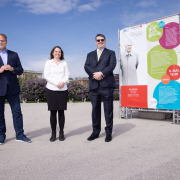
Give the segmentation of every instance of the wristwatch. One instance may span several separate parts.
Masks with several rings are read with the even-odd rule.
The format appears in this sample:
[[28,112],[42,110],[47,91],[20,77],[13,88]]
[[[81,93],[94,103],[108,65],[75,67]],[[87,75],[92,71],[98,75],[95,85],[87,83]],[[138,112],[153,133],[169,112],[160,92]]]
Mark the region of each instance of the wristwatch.
[[11,66],[12,70],[13,72],[14,70],[13,66],[12,68]]

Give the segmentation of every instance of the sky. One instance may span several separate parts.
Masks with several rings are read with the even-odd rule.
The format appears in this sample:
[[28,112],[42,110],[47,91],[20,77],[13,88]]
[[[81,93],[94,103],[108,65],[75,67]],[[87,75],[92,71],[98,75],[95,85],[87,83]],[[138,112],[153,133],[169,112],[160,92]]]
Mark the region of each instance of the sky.
[[[26,70],[43,71],[45,62],[49,59],[51,50],[55,46],[60,46],[64,52],[66,62],[67,61],[70,73],[70,77],[74,78],[79,77],[88,77],[84,69],[84,64],[88,53],[96,49],[95,40],[96,34],[100,33],[105,35],[107,41],[106,48],[116,51],[117,63],[119,58],[118,53],[118,29],[122,29],[131,26],[143,23],[174,14],[180,13],[180,1],[178,0],[127,0],[0,0],[0,33],[3,33],[7,35],[8,39],[7,49],[14,51],[18,53],[23,67]],[[118,63],[114,71],[115,74],[119,73],[119,66]]]

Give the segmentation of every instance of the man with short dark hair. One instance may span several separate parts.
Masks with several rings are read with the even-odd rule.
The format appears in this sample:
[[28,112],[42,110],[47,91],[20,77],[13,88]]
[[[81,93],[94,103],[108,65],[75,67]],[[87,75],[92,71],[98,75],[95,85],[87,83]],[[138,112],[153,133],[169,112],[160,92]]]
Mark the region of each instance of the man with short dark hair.
[[105,132],[106,130],[106,135],[105,142],[110,142],[112,139],[113,117],[113,94],[115,86],[115,81],[113,73],[113,69],[114,70],[116,65],[116,61],[115,52],[111,50],[105,48],[106,43],[106,39],[104,35],[102,34],[97,34],[95,40],[95,41],[97,48],[95,51],[90,52],[87,56],[87,58],[85,64],[85,70],[89,76],[89,82],[90,98],[92,105],[92,121],[93,131],[89,138],[86,140],[91,141],[97,138],[98,138],[101,130],[101,100],[103,101],[104,105],[104,110],[106,123]]
[[5,138],[6,140],[6,127],[4,115],[5,105],[5,99],[7,99],[11,107],[12,112],[13,116],[13,121],[14,127],[16,134],[16,141],[28,142],[32,141],[24,135],[23,124],[22,115],[21,111],[19,94],[20,92],[19,81],[18,83],[17,75],[21,75],[23,72],[23,68],[22,68],[20,60],[17,53],[6,49],[7,41],[7,36],[4,34],[0,33],[0,144],[4,144]]

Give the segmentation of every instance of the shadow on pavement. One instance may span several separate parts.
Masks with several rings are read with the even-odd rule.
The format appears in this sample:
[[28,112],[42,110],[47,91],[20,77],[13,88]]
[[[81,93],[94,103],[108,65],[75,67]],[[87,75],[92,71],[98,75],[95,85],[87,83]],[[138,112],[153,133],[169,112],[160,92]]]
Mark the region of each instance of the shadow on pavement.
[[137,126],[131,123],[126,123],[124,124],[118,124],[114,125],[113,132],[113,136],[114,138],[119,136],[120,135],[125,133],[136,127]]
[[69,132],[69,133],[66,134],[66,136],[67,138],[74,135],[79,135],[89,131],[92,131],[92,125],[87,125],[89,126],[84,126]]
[[[127,132],[128,131],[129,131],[134,128],[135,128],[136,125],[129,123],[125,123],[127,124],[115,124],[113,128],[113,138],[115,138],[122,134]],[[42,136],[46,134],[50,134],[51,132],[51,131],[50,127],[45,127],[47,128],[43,128],[36,130],[25,133],[25,136],[26,134],[28,138],[32,139],[37,137]],[[88,126],[84,126],[69,132],[70,133],[65,134],[66,138],[68,138],[75,135],[79,135],[87,132],[91,132],[88,134],[90,135],[92,131],[92,125],[86,125]],[[9,138],[5,141],[7,141],[15,140],[15,137],[11,137],[13,138]],[[100,132],[100,137],[101,137],[105,136],[105,132],[101,133]]]
[[[127,124],[118,124],[114,125],[113,130],[113,138],[114,138],[126,132],[131,130],[132,129],[136,127],[136,125],[129,123],[125,123]],[[92,125],[87,125],[89,126],[85,126],[72,131],[66,134],[66,136],[67,138],[71,136],[76,135],[82,134],[86,132],[90,131],[90,132],[89,136],[91,134],[92,130]],[[101,137],[105,136],[105,132],[101,133],[100,132],[100,137]]]
[[[122,134],[127,132],[136,127],[136,125],[129,123],[125,123],[127,124],[117,124],[113,126],[113,130],[112,137],[115,138]],[[99,135],[102,136],[100,137],[106,136],[105,132]]]
[[26,133],[25,131],[25,136],[26,134],[28,138],[32,139],[37,137],[42,136],[46,134],[50,134],[51,132],[51,130],[50,125],[49,127],[43,128],[36,130],[28,132]]

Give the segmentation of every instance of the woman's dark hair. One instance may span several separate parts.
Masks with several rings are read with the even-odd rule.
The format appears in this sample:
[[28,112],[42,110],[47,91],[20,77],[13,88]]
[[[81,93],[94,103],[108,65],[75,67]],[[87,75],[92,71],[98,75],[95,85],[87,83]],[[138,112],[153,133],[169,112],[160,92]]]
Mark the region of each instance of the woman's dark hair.
[[61,51],[61,55],[60,60],[64,60],[64,53],[61,47],[57,46],[53,47],[53,49],[51,51],[50,55],[50,59],[53,59],[54,58],[53,53],[56,48],[59,48]]

